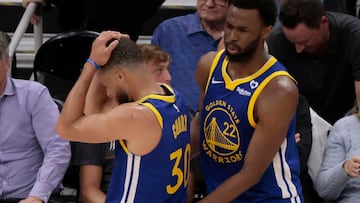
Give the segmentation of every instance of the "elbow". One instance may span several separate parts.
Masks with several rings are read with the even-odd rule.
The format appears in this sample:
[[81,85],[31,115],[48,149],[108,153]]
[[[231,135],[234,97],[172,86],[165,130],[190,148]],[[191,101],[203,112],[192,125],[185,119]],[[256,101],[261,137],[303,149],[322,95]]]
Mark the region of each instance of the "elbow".
[[334,200],[338,198],[339,197],[339,193],[337,192],[338,188],[336,186],[335,188],[329,183],[325,182],[318,177],[315,182],[314,184],[314,188],[318,195],[322,198],[329,200]]
[[70,137],[66,136],[67,135],[66,130],[60,119],[59,119],[56,125],[56,131],[59,136],[66,140],[69,140],[69,138]]
[[244,167],[241,173],[245,174],[247,174],[243,176],[247,177],[246,183],[251,187],[260,182],[262,176],[264,172],[262,172],[254,168],[250,167]]

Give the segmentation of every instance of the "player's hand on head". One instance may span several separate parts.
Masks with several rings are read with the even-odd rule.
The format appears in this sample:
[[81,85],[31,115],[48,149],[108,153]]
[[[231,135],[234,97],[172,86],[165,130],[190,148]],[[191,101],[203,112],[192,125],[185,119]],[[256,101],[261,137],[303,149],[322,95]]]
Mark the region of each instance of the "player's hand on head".
[[117,45],[118,45],[120,38],[127,38],[130,36],[114,31],[104,31],[100,33],[100,34],[94,41],[92,45],[91,53],[90,54],[90,58],[95,61],[98,65],[102,66],[106,64],[110,57],[112,52]]

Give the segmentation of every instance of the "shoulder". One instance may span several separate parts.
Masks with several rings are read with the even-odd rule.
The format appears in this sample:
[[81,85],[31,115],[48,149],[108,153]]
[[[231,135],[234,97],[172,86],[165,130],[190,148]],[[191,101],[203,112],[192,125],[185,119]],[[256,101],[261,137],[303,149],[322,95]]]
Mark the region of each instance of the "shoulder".
[[17,90],[17,92],[21,92],[27,94],[34,95],[39,95],[43,93],[45,91],[49,95],[47,87],[40,83],[35,81],[18,79],[11,79],[12,82]]
[[111,116],[115,118],[117,117],[122,119],[124,118],[128,120],[128,121],[145,122],[149,119],[153,119],[153,112],[150,108],[145,105],[142,105],[135,102],[128,102],[130,103],[125,103],[120,105],[116,107],[110,111]]
[[[287,75],[280,75],[274,77],[270,79],[261,92],[258,99],[257,99],[258,107],[265,107],[263,108],[258,108],[268,112],[269,110],[273,111],[273,110],[277,111],[280,109],[296,109],[298,102],[299,94],[298,89],[296,85],[294,80]],[[269,106],[274,107],[269,109],[268,108]]]
[[189,22],[195,21],[194,20],[199,17],[197,17],[198,15],[194,13],[195,14],[190,14],[179,16],[174,17],[167,19],[160,23],[157,27],[157,29],[160,28],[166,28],[176,26],[180,26],[178,25],[184,26],[188,26]]
[[211,66],[218,52],[214,51],[209,51],[211,52],[208,52],[202,56],[200,58],[198,61],[195,75],[196,79],[201,86],[205,85],[210,71]]
[[286,97],[291,95],[296,96],[297,99],[295,100],[298,100],[298,89],[294,80],[288,76],[286,75],[281,75],[273,78],[269,83],[266,88],[267,88],[272,92],[271,95],[273,95],[276,97],[282,97],[286,98]]
[[342,118],[335,122],[335,123],[333,127],[333,129],[348,129],[349,127],[356,126],[360,126],[360,121],[358,117],[354,115],[348,115],[350,116],[346,116]]
[[339,35],[343,36],[343,39],[351,41],[354,40],[360,41],[360,20],[357,18],[353,16],[347,14],[332,12],[327,12],[326,15],[328,18],[330,26],[330,31],[332,34]]

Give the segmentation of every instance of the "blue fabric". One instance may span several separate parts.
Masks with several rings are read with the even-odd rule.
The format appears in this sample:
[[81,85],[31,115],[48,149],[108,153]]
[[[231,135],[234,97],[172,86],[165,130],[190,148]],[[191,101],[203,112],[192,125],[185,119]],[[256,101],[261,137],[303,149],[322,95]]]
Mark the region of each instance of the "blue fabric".
[[0,100],[0,130],[1,134],[0,139],[0,198],[25,198],[29,195],[39,197],[46,203],[49,197],[53,191],[60,183],[67,169],[71,156],[70,146],[69,142],[64,140],[56,134],[55,127],[59,114],[58,108],[52,99],[46,87],[36,82],[24,80],[8,79],[4,92]]
[[157,26],[153,34],[151,44],[158,45],[168,52],[172,58],[170,66],[170,73],[172,77],[171,85],[180,92],[184,98],[187,105],[194,111],[198,111],[198,100],[200,91],[195,80],[195,71],[197,62],[201,56],[208,52],[217,50],[219,40],[215,40],[206,32],[202,28],[200,22],[199,14],[195,13],[176,17],[166,20]]
[[[249,113],[249,109],[253,109],[258,96],[266,84],[268,80],[272,80],[277,74],[282,76],[289,77],[284,66],[272,57],[255,73],[244,78],[235,80],[231,80],[226,69],[228,62],[224,52],[219,52],[213,62],[217,66],[210,70],[208,83],[204,100],[201,118],[200,137],[200,158],[208,194],[212,192],[224,182],[237,173],[242,169],[248,148],[254,133],[256,125],[253,115],[253,112]],[[296,115],[295,114],[289,126],[287,135],[278,151],[274,157],[272,162],[263,173],[259,182],[233,200],[232,203],[254,202],[265,202],[269,203],[274,202],[280,203],[291,202],[302,202],[301,186],[299,178],[299,163],[297,147],[294,136]]]

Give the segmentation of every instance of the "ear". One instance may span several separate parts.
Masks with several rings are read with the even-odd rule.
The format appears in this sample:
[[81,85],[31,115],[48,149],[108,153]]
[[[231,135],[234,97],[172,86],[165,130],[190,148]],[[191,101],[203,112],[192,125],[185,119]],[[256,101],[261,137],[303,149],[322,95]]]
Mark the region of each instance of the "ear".
[[261,38],[265,40],[269,35],[272,30],[273,26],[270,25],[265,27],[262,29],[261,37],[263,37]]
[[325,25],[327,26],[329,22],[329,20],[327,16],[322,16],[320,23],[320,26]]
[[9,56],[7,54],[4,58],[4,62],[7,70],[7,72],[10,68],[11,61]]
[[124,78],[124,74],[125,74],[123,69],[116,69],[115,68],[114,73],[116,76],[116,78],[122,80]]
[[264,27],[261,33],[261,37],[265,40],[270,34],[271,31],[273,27],[274,26],[270,25],[265,27]]

